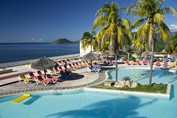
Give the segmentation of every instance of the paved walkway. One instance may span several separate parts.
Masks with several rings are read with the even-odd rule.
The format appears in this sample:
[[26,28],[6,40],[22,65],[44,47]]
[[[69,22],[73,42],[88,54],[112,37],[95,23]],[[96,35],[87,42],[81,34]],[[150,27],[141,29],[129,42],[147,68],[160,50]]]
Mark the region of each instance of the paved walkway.
[[0,96],[3,96],[12,94],[28,92],[36,91],[51,90],[71,89],[78,88],[86,87],[92,85],[102,82],[105,78],[104,77],[104,72],[106,71],[99,72],[101,73],[90,72],[86,69],[88,68],[82,68],[84,69],[79,69],[75,71],[73,71],[73,73],[70,79],[69,80],[65,80],[61,82],[59,81],[55,84],[49,84],[46,86],[45,86],[42,84],[38,84],[30,82],[27,84],[26,84],[23,82],[18,82],[3,86],[0,87]]

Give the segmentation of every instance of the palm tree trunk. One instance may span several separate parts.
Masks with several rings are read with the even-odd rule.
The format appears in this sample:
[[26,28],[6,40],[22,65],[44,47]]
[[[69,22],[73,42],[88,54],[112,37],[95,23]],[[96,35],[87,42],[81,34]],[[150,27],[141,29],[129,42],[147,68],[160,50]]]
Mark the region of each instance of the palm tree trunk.
[[150,75],[149,83],[150,87],[152,83],[152,79],[153,67],[153,63],[154,49],[154,31],[151,35],[152,41],[152,48],[151,57],[151,61],[152,63],[150,65]]
[[116,65],[115,63],[116,67],[116,83],[118,80],[118,70],[117,57],[117,51],[115,54],[115,58],[116,62],[115,61]]

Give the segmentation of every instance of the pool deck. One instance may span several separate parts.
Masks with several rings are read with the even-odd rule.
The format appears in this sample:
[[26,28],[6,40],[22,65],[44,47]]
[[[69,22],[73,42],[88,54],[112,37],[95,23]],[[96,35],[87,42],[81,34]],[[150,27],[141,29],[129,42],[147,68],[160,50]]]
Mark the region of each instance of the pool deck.
[[[104,71],[98,73],[96,72],[89,72],[87,68],[82,68],[75,71],[72,71],[72,74],[69,79],[65,80],[57,81],[55,84],[51,83],[50,83],[46,86],[45,86],[42,84],[38,84],[38,85],[34,82],[28,82],[27,84],[24,82],[20,82],[18,81],[18,77],[13,77],[9,79],[0,80],[0,83],[10,81],[15,81],[9,84],[5,84],[0,86],[0,96],[4,96],[14,94],[28,92],[36,91],[53,90],[69,89],[73,89],[87,87],[91,85],[94,85],[99,83],[103,81],[104,81],[105,78],[102,76],[104,72]],[[24,71],[30,71],[34,72],[36,70],[29,69]],[[22,70],[18,71],[18,72],[22,73],[23,72]],[[6,75],[8,75],[7,73]]]
[[[18,76],[12,77],[8,79],[1,79],[3,78],[1,74],[0,77],[0,97],[4,96],[11,95],[19,93],[30,92],[37,91],[56,90],[74,89],[88,87],[93,85],[98,84],[106,80],[107,78],[105,72],[104,67],[103,65],[103,69],[101,72],[97,73],[93,72],[89,72],[87,68],[78,69],[78,70],[71,72],[73,73],[70,78],[71,79],[61,81],[57,81],[57,83],[53,84],[49,84],[46,86],[45,86],[42,84],[37,84],[33,82],[29,82],[27,85],[25,82],[18,82]],[[25,66],[14,67],[13,70],[15,70],[14,74],[15,73],[19,75],[19,73],[34,72],[37,70],[27,68],[26,64]],[[121,63],[117,66],[120,67],[149,67],[149,65],[127,65],[120,62]],[[5,78],[12,75],[9,74],[11,73],[7,73],[6,75],[5,73]],[[115,68],[115,66],[106,66],[106,68]],[[154,66],[156,68],[160,68],[155,66]]]

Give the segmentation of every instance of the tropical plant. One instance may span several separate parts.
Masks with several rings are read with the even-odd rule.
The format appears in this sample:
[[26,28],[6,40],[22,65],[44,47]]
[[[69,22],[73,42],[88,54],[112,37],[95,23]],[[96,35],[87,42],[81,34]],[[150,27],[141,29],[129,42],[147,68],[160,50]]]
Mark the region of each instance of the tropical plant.
[[117,54],[120,49],[125,51],[126,49],[126,45],[130,43],[130,38],[131,40],[132,34],[130,28],[131,23],[130,22],[129,20],[122,18],[120,18],[120,14],[123,7],[118,7],[116,3],[114,2],[110,3],[106,3],[103,7],[98,10],[96,14],[96,18],[93,24],[92,29],[93,30],[96,28],[100,28],[97,33],[96,35],[96,39],[98,43],[99,50],[104,50],[104,46],[109,43],[109,49],[111,53],[115,53],[116,67],[116,81],[118,80],[117,77]]
[[[169,39],[170,35],[170,31],[163,18],[166,13],[172,13],[175,15],[177,14],[177,10],[175,8],[171,7],[167,7],[161,8],[162,4],[163,4],[164,0],[138,0],[137,2],[132,4],[129,8],[128,10],[128,14],[130,13],[134,13],[135,15],[135,17],[141,17],[141,19],[136,21],[132,24],[132,28],[139,26],[140,26],[138,30],[135,34],[134,39],[132,45],[134,47],[138,50],[147,49],[145,50],[150,50],[152,51],[151,56],[151,62],[153,62],[154,48],[154,43],[156,40],[156,36],[157,32],[160,33],[160,37],[163,41],[167,41]],[[149,85],[151,85],[152,81],[152,72],[153,64],[151,64],[150,73]]]
[[165,48],[166,51],[172,54],[175,53],[177,53],[177,31],[172,37],[168,43]]
[[90,45],[91,49],[91,53],[93,50],[92,51],[93,47],[95,49],[98,47],[96,46],[97,44],[95,37],[95,33],[93,30],[90,34],[90,32],[85,32],[82,37],[81,40],[82,45],[82,49],[86,50]]

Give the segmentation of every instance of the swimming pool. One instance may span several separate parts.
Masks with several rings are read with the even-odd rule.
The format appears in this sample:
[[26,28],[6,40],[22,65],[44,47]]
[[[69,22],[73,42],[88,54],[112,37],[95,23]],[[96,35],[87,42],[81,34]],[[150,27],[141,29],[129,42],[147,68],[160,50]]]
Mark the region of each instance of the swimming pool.
[[[135,81],[139,83],[146,84],[150,83],[149,82],[150,67],[122,67],[118,68],[118,79],[122,80],[125,76],[130,77],[130,79]],[[177,79],[177,73],[173,72],[169,72],[169,69],[159,68],[154,68],[153,71],[152,79],[152,83],[168,83],[173,81]],[[108,77],[109,75],[108,79],[113,80],[115,80],[115,69],[113,69],[108,71]]]
[[[55,95],[51,92],[37,93],[32,93],[31,92],[32,96],[21,102],[17,104],[12,103],[11,100],[21,95],[12,96],[0,98],[0,118],[133,118],[137,117],[146,118],[176,118],[177,116],[177,76],[175,73],[171,73],[163,72],[158,74],[159,69],[153,71],[158,73],[153,76],[159,76],[159,77],[167,75],[167,78],[160,78],[167,80],[157,81],[160,82],[169,82],[172,84],[170,96],[170,99],[155,98],[147,96],[128,95],[122,94],[116,94],[104,92],[92,91],[85,90],[81,89],[82,90],[64,91],[59,91],[59,94]],[[147,69],[140,69],[146,71],[150,71]],[[130,69],[127,73],[131,73],[129,71],[134,69]],[[167,69],[163,71],[168,71]],[[110,71],[110,73],[112,72],[114,71]],[[170,74],[172,77],[171,79]]]
[[[176,118],[177,114],[176,110],[177,108],[177,98],[173,97],[169,100],[165,99],[135,96],[126,95],[122,94],[117,94],[98,92],[83,90],[74,90],[76,91],[64,92],[61,93],[63,94],[55,95],[51,92],[39,93],[32,93],[32,96],[21,102],[17,104],[12,103],[11,100],[19,96],[19,95],[2,98],[0,98],[0,118],[131,118],[135,117],[148,118]],[[177,96],[177,92],[172,92],[173,96]],[[177,88],[175,85],[173,90]]]

